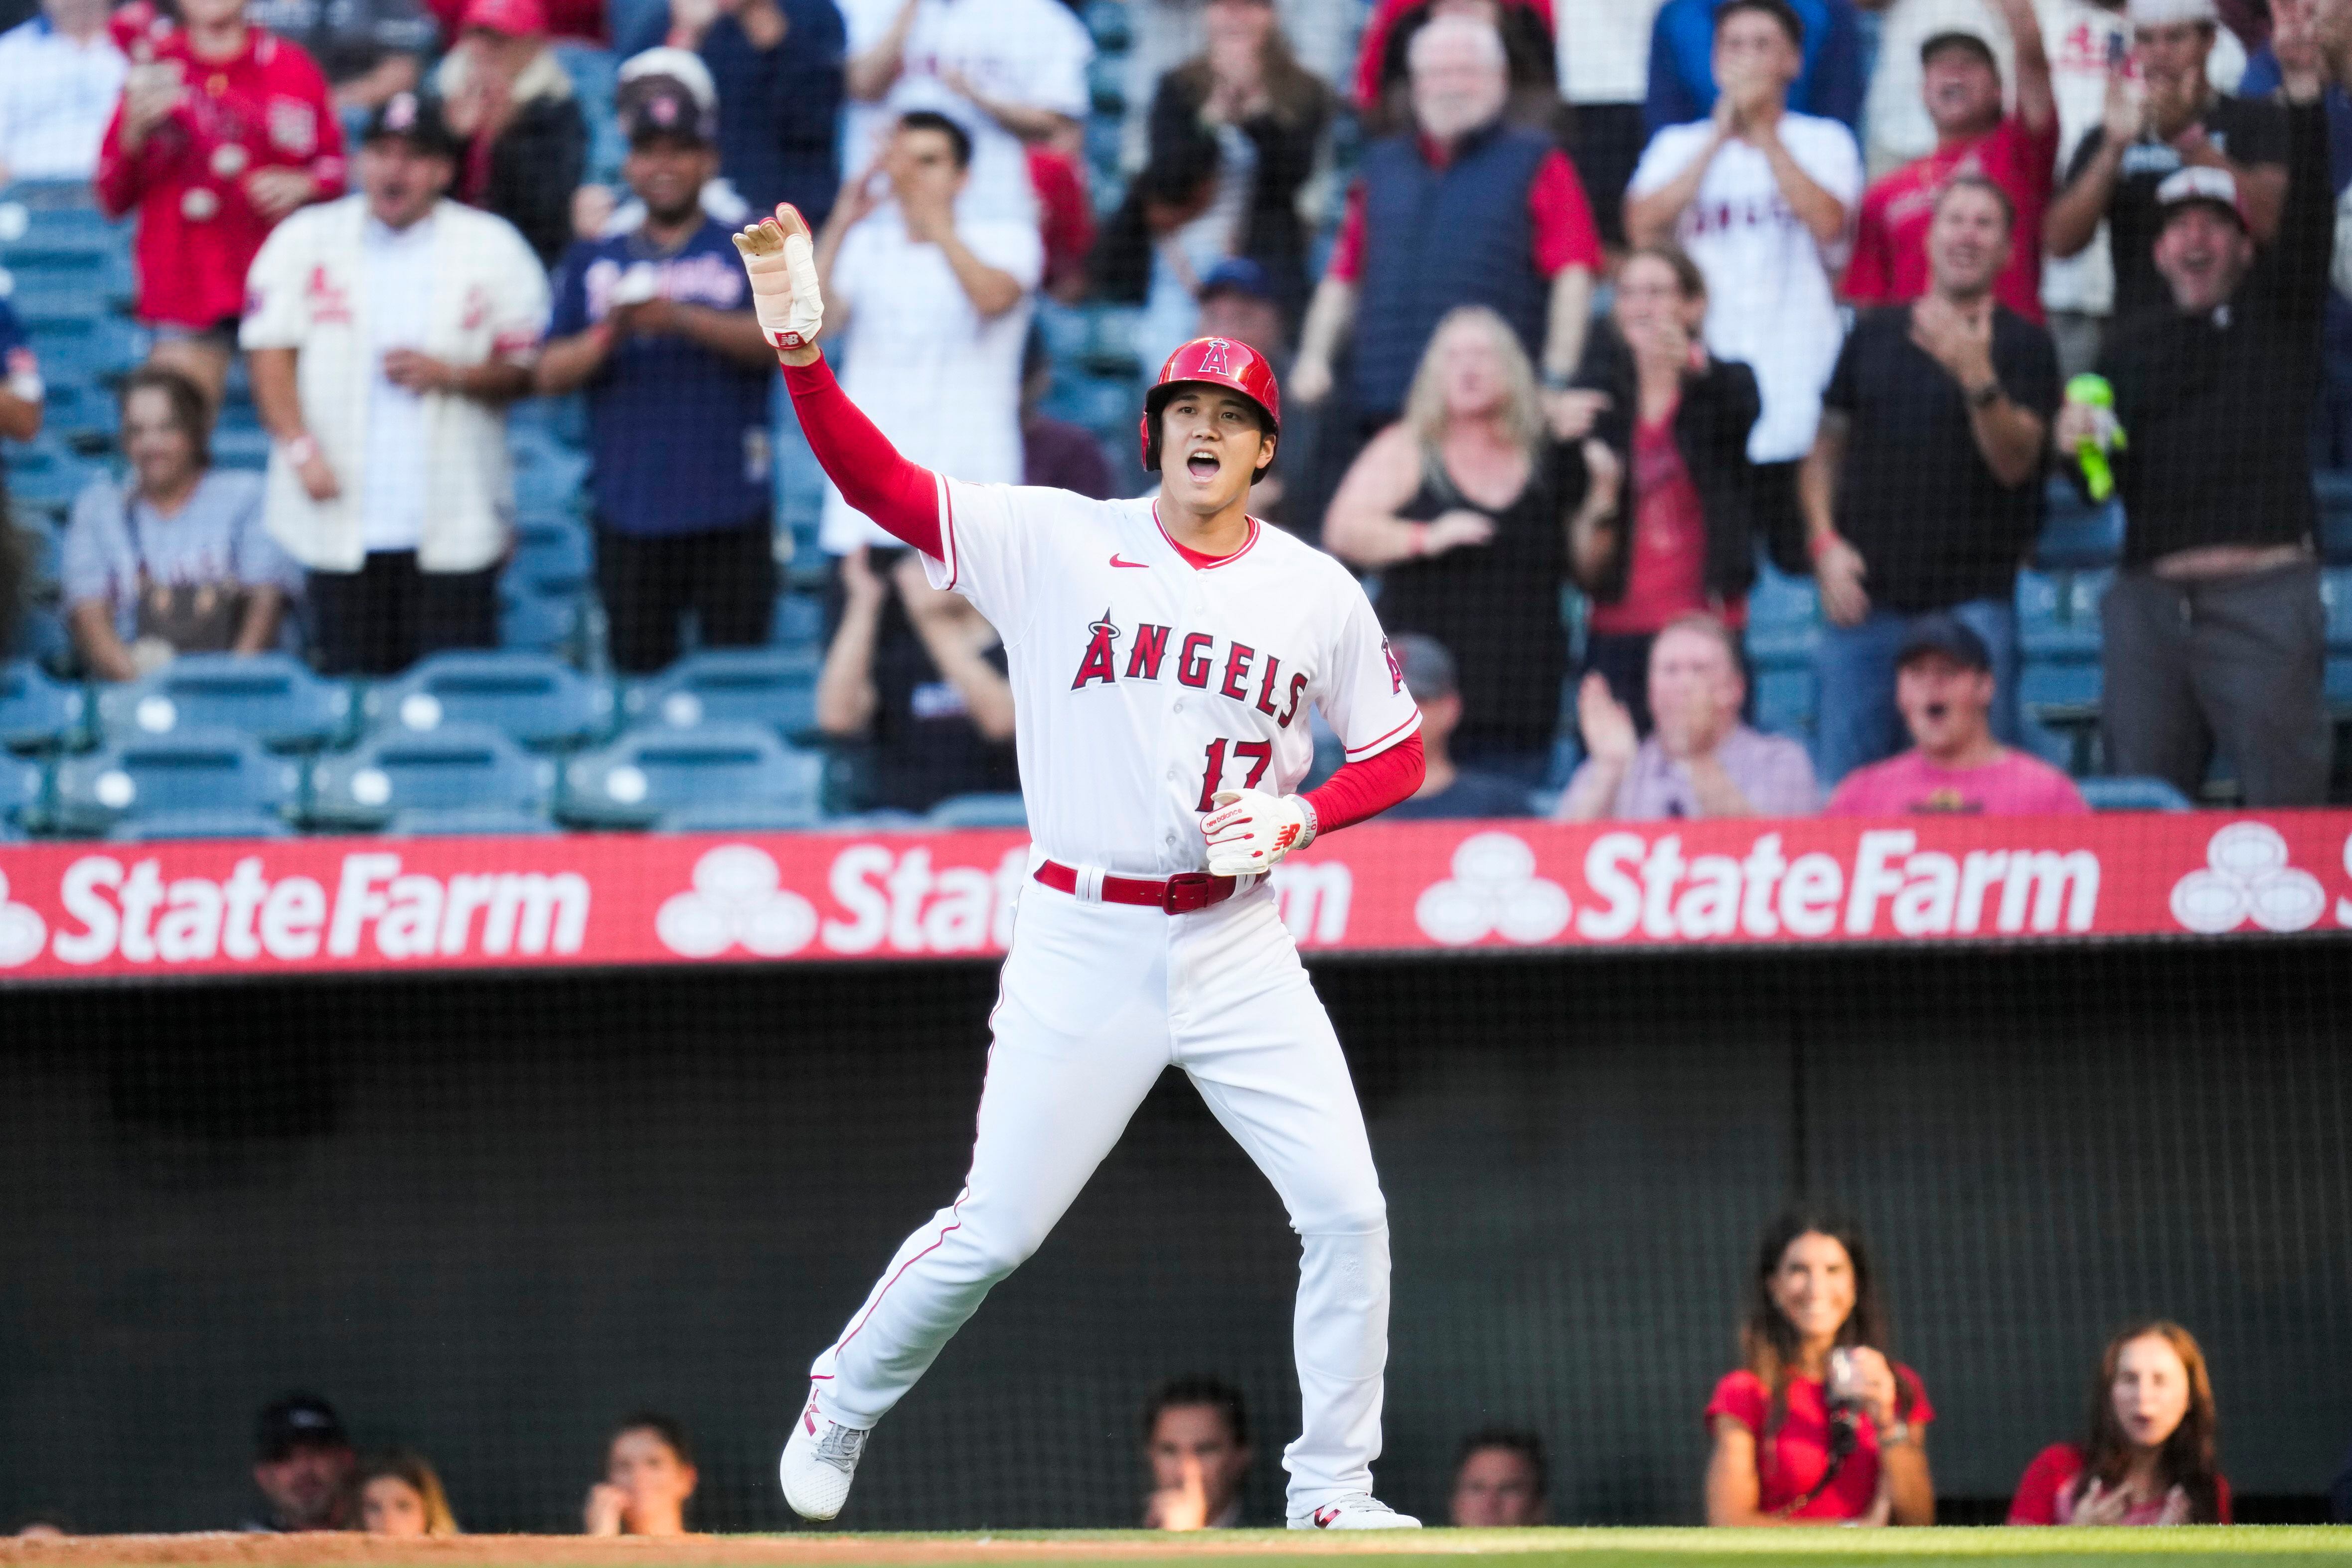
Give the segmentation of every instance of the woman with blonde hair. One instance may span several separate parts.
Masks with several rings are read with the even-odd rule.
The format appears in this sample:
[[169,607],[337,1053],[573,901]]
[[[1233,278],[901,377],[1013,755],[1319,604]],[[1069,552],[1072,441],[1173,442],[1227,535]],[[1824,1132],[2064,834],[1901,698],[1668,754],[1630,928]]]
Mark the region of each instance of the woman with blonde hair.
[[2053,1444],[2034,1458],[2021,1479],[2007,1521],[2013,1525],[2155,1525],[2231,1522],[2231,1489],[2218,1466],[2215,1402],[2202,1350],[2187,1329],[2168,1321],[2151,1320],[2128,1325],[2108,1342],[2093,1384],[2086,1442]]
[[423,1456],[408,1449],[393,1449],[372,1459],[362,1466],[357,1475],[362,1529],[368,1533],[395,1536],[454,1536],[461,1532],[449,1507],[444,1488],[433,1467]]
[[1464,711],[1452,750],[1455,761],[1534,785],[1549,768],[1570,650],[1559,597],[1569,574],[1569,523],[1573,498],[1562,497],[1556,451],[1547,431],[1533,368],[1512,330],[1496,311],[1482,306],[1462,306],[1440,321],[1410,387],[1403,417],[1371,440],[1343,479],[1324,522],[1325,548],[1358,568],[1381,574],[1381,621],[1392,637],[1412,632],[1433,638],[1454,655]]

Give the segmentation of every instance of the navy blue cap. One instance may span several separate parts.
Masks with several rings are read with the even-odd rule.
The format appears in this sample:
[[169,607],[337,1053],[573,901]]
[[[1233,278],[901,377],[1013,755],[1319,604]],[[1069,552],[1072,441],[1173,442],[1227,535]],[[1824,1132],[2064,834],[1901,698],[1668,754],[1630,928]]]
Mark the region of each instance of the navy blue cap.
[[1969,668],[1990,672],[1993,667],[1990,651],[1985,641],[1974,629],[1954,616],[1941,613],[1923,616],[1913,623],[1899,647],[1895,663],[1898,669],[1928,653],[1938,653]]

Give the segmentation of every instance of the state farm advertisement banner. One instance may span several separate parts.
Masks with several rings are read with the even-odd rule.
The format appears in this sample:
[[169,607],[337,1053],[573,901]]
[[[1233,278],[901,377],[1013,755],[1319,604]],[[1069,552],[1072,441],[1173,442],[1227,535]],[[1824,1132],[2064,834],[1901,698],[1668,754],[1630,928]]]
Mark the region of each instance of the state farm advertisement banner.
[[[0,978],[5,981],[431,969],[976,957],[1002,952],[1032,860],[1023,835],[977,830],[940,834],[379,839],[45,845],[0,848]],[[2049,818],[1563,826],[1538,823],[1369,824],[1332,837],[1273,877],[1285,920],[1306,951],[1391,952],[1654,945],[1933,942],[2286,933],[2352,928],[2352,812],[2289,812]]]

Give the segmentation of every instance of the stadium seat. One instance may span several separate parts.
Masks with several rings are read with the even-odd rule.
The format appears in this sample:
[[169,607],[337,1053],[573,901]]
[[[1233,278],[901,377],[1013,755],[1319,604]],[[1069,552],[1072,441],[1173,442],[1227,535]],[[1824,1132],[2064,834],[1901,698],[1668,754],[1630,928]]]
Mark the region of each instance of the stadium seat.
[[386,837],[548,837],[560,835],[562,830],[540,810],[469,808],[441,810],[424,809],[396,813],[381,831]]
[[1095,0],[1084,9],[1083,18],[1099,52],[1108,55],[1123,54],[1130,46],[1132,38],[1132,22],[1127,5],[1116,0]]
[[19,751],[44,750],[77,743],[81,737],[87,703],[81,689],[56,681],[28,659],[0,665],[0,745]]
[[160,671],[138,680],[98,688],[96,709],[100,732],[110,742],[170,734],[191,729],[225,729],[248,734],[271,750],[310,751],[331,744],[348,731],[352,712],[352,692],[347,686],[320,679],[298,658],[280,653],[241,655],[215,653],[182,655]]
[[610,688],[545,655],[511,651],[454,651],[430,656],[400,677],[372,688],[362,700],[362,712],[370,730],[397,729],[429,733],[447,724],[482,723],[526,748],[562,749],[583,744],[610,732],[614,706]]
[[31,506],[62,514],[91,479],[103,477],[103,468],[81,458],[59,436],[45,433],[31,443],[9,446],[6,458],[8,496],[21,507]]
[[2352,564],[2352,470],[2316,470],[2314,475],[2314,487],[2319,512],[2318,541],[2323,558],[2330,564]]
[[814,729],[815,722],[815,685],[822,660],[816,649],[762,648],[709,649],[681,658],[667,670],[630,687],[623,696],[623,712],[627,724],[689,728],[709,723],[764,725],[788,739]]
[[818,595],[794,592],[777,596],[770,639],[778,647],[789,649],[821,648],[824,632],[824,605]]
[[2150,777],[2094,777],[2076,780],[2079,789],[2095,812],[2134,811],[2183,812],[2192,809],[2192,803],[2167,780]]
[[2097,605],[2113,574],[2109,570],[2052,574],[2030,568],[2019,574],[2014,599],[2021,651],[2028,660],[2095,660],[2102,641]]
[[930,826],[944,828],[1027,827],[1027,816],[1024,797],[1017,792],[966,794],[943,800],[933,805],[927,819]]
[[323,758],[312,769],[308,818],[315,826],[371,830],[398,822],[405,832],[505,831],[504,826],[464,826],[487,816],[507,823],[520,817],[541,822],[555,784],[555,763],[528,755],[506,735],[483,723],[453,722],[425,732],[393,731],[371,736],[351,752]]
[[553,655],[577,654],[587,641],[586,605],[580,595],[570,594],[541,594],[533,592],[527,584],[504,580],[499,584],[500,647],[510,651]]
[[95,383],[130,369],[140,358],[142,346],[136,330],[116,317],[94,314],[26,316],[24,321],[45,377]]
[[276,816],[233,810],[164,811],[120,822],[106,831],[109,840],[136,842],[220,838],[282,838],[293,837],[293,827]]
[[2322,569],[2320,590],[2326,622],[2326,647],[2331,654],[2352,654],[2352,567]]
[[228,837],[242,833],[274,834],[299,797],[300,779],[297,763],[268,754],[249,736],[216,729],[124,741],[60,761],[56,771],[51,816],[58,831],[93,835],[127,827],[146,836]]
[[2124,523],[2121,504],[2112,501],[2095,508],[2086,501],[2068,479],[2060,475],[2048,480],[2045,519],[2032,554],[2033,566],[2047,573],[2113,566],[2120,557]]
[[749,723],[713,723],[697,729],[634,731],[600,751],[575,758],[566,764],[558,816],[583,826],[632,827],[688,825],[698,819],[715,828],[767,825],[751,819],[771,816],[782,826],[803,826],[816,820],[824,760],[818,753],[788,750],[769,728]]
[[588,529],[567,516],[544,516],[517,525],[514,555],[503,576],[520,581],[541,594],[579,592],[591,585],[593,573],[593,547]]
[[0,840],[18,837],[38,823],[45,783],[45,770],[40,763],[0,751]]

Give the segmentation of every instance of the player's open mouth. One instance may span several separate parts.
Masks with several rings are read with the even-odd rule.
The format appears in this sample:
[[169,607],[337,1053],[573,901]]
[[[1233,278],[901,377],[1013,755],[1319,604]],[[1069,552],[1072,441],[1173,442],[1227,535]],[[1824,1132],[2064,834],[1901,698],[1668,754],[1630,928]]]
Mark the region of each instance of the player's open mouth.
[[1186,457],[1187,470],[1195,477],[1205,479],[1213,477],[1221,470],[1221,459],[1213,452],[1197,451]]

